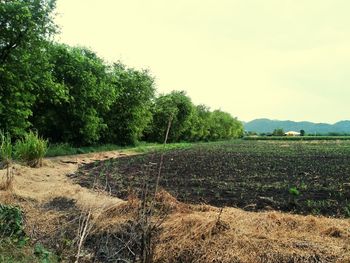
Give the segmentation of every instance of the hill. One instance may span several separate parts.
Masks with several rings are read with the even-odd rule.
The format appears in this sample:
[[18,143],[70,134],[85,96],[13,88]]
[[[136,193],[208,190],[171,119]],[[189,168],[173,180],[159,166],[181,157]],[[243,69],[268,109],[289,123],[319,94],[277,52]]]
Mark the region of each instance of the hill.
[[346,120],[340,121],[334,124],[307,122],[309,121],[297,122],[288,120],[284,121],[276,120],[272,120],[264,118],[260,119],[256,119],[252,121],[244,123],[244,127],[246,131],[256,132],[261,133],[265,133],[272,132],[274,129],[281,128],[286,131],[292,130],[296,131],[303,130],[310,134],[316,133],[320,134],[333,133],[350,133],[350,121]]

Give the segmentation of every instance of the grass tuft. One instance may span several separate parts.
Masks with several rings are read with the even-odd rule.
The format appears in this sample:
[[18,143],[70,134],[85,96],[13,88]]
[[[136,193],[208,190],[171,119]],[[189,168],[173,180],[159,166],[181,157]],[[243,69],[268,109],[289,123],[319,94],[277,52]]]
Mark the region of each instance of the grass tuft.
[[18,159],[24,162],[28,165],[32,167],[37,167],[42,166],[42,160],[46,153],[47,149],[48,141],[38,136],[38,134],[31,131],[29,133],[25,134],[24,138],[17,141],[15,145],[15,154]]

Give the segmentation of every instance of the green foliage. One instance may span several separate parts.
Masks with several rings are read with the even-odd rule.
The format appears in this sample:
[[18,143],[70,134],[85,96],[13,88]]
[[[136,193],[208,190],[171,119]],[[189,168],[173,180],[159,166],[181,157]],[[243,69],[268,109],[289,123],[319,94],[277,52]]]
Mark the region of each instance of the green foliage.
[[110,143],[122,145],[138,144],[138,140],[163,141],[168,124],[172,122],[169,137],[169,142],[188,141],[219,140],[240,137],[243,130],[241,123],[226,113],[219,111],[212,112],[204,105],[195,106],[182,90],[155,98],[154,79],[147,70],[137,70],[127,67],[119,62],[112,66],[106,63],[93,52],[85,48],[75,47],[54,43],[50,39],[56,31],[53,16],[56,0],[9,0],[0,2],[0,76],[0,129],[8,132],[13,139],[23,138],[28,130],[35,129],[40,135],[54,143],[66,143],[78,147],[103,143]]
[[344,207],[344,211],[345,217],[350,218],[350,203],[349,203]]
[[305,130],[300,130],[300,136],[305,136]]
[[45,155],[47,150],[47,146],[48,142],[42,138],[38,136],[38,134],[31,131],[30,132],[24,135],[23,139],[20,139],[16,141],[15,148],[15,154],[18,159],[25,162],[28,166],[34,167],[41,166],[42,164],[42,159]]
[[37,103],[34,110],[33,123],[40,133],[54,142],[69,142],[77,145],[92,144],[99,140],[102,132],[106,130],[107,126],[103,119],[103,114],[109,110],[112,103],[115,99],[116,93],[112,86],[112,80],[107,67],[104,63],[96,54],[89,50],[84,48],[72,48],[65,45],[54,44],[50,48],[50,60],[53,66],[52,71],[52,77],[56,83],[60,83],[61,92],[62,96],[55,100],[50,96],[42,97],[40,102]]
[[49,259],[52,257],[52,253],[47,250],[44,246],[39,243],[35,245],[34,249],[34,253],[40,261],[42,263],[50,263],[53,262]]
[[[11,138],[10,134],[4,134],[4,133],[0,131],[0,163],[1,163],[5,166],[6,166],[11,163],[13,147],[11,142]],[[1,168],[1,164],[0,166]]]
[[291,187],[289,190],[289,194],[295,197],[300,195],[300,194],[299,190],[295,187]]
[[194,113],[194,107],[189,97],[185,93],[184,91],[174,91],[169,94],[160,96],[156,99],[155,104],[153,108],[153,118],[151,126],[146,137],[152,141],[156,141],[160,142],[164,141],[165,134],[168,126],[169,122],[171,122],[171,127],[168,140],[170,142],[175,142],[179,140],[183,134],[189,127],[191,123],[190,121],[193,113]]
[[147,132],[146,137],[147,140],[161,142],[164,138],[166,129],[168,125],[169,121],[171,121],[171,127],[169,135],[169,142],[188,141],[201,141],[224,140],[236,138],[243,136],[243,127],[242,123],[228,113],[218,110],[211,112],[207,106],[203,105],[194,106],[190,98],[183,92],[174,91],[169,94],[160,96],[156,99],[153,111],[153,119],[152,124]]
[[151,107],[155,96],[154,80],[146,70],[140,71],[127,67],[120,63],[115,63],[112,71],[113,87],[118,96],[113,102],[104,118],[109,128],[104,132],[104,141],[110,143],[114,143],[122,145],[128,145],[137,143],[140,139],[145,129],[152,119]]
[[31,107],[35,103],[37,93],[43,90],[51,87],[50,75],[48,69],[48,62],[46,58],[46,47],[48,37],[56,30],[51,15],[55,5],[55,1],[47,0],[18,0],[16,1],[0,1],[0,23],[1,27],[0,36],[0,118],[0,130],[6,130],[12,135],[17,136],[22,135],[30,125],[28,118],[32,115]]
[[58,262],[56,256],[44,248],[42,245],[38,244],[34,247],[34,251],[28,244],[29,239],[26,235],[24,229],[24,216],[20,208],[13,206],[0,204],[0,262],[15,263],[22,263],[26,262],[31,263],[35,262],[40,263],[51,263]]
[[210,140],[210,133],[211,113],[209,107],[208,107],[204,105],[200,105],[196,106],[195,114],[193,115],[191,128],[190,139],[193,141],[206,141]]
[[0,235],[1,233],[0,243],[1,245],[1,240],[11,240],[11,242],[17,244],[24,245],[27,239],[26,239],[24,230],[23,219],[23,215],[21,210],[17,207],[8,205],[4,205],[0,204]]
[[235,119],[228,113],[219,110],[215,110],[212,114],[211,116],[210,125],[210,140],[218,140],[227,139],[238,138],[243,136],[243,127],[242,123]]
[[29,244],[23,247],[20,247],[13,244],[6,243],[0,246],[0,262],[9,263],[53,263],[60,262],[57,256],[52,253],[48,251],[42,246],[42,251],[47,253],[40,253],[40,250],[38,250],[38,253],[35,253],[37,249],[36,246],[33,249]]
[[273,133],[271,134],[274,136],[284,136],[284,132],[285,133],[283,129],[279,128],[278,129],[274,129]]

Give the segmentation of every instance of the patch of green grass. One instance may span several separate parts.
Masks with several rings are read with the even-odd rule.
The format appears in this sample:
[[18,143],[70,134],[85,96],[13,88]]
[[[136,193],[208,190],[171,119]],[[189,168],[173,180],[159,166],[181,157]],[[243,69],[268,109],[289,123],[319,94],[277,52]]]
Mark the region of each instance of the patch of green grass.
[[195,144],[193,143],[171,143],[164,145],[165,144],[147,143],[143,143],[141,144],[136,146],[132,148],[128,149],[129,150],[136,152],[143,153],[155,152],[162,151],[168,151],[173,150],[186,149],[190,148]]
[[190,143],[173,143],[164,145],[162,144],[141,142],[134,146],[121,146],[112,144],[98,145],[82,147],[74,147],[68,144],[54,144],[50,145],[46,153],[46,157],[63,156],[68,155],[72,155],[88,153],[96,152],[113,151],[128,151],[140,153],[146,153],[156,151],[182,149],[190,148],[194,144]]

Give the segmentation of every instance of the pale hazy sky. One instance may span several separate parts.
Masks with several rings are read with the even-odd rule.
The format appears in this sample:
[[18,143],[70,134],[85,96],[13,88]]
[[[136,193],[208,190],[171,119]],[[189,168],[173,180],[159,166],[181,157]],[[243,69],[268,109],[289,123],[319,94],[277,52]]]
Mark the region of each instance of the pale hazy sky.
[[245,121],[263,117],[275,119],[307,120],[319,122],[335,122],[342,119],[350,119],[350,0],[344,0],[97,0],[57,0],[57,22],[61,28],[60,41],[69,44],[89,47],[106,60],[113,61],[120,60],[129,66],[137,68],[148,68],[156,78],[158,92],[165,93],[174,90],[185,90],[196,104],[204,103],[213,109],[220,108]]

